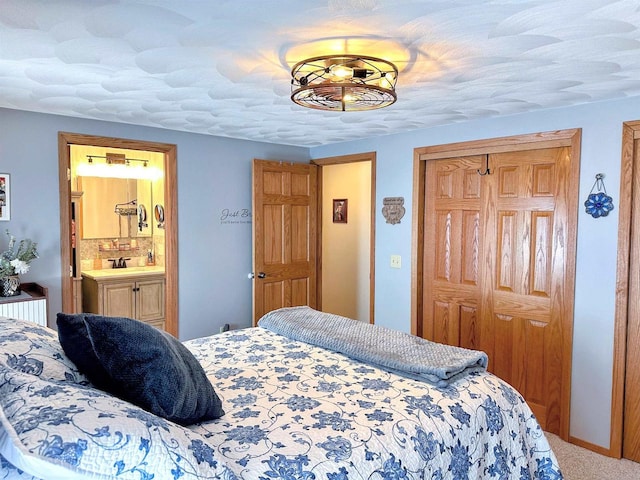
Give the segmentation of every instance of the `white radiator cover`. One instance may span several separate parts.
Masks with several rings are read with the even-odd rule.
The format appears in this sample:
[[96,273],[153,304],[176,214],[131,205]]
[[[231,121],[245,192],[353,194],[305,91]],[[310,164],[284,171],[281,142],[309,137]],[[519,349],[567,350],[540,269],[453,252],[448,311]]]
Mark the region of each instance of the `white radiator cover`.
[[0,303],[0,316],[19,319],[28,320],[43,326],[47,326],[47,300],[44,298],[32,300],[14,302],[12,303]]

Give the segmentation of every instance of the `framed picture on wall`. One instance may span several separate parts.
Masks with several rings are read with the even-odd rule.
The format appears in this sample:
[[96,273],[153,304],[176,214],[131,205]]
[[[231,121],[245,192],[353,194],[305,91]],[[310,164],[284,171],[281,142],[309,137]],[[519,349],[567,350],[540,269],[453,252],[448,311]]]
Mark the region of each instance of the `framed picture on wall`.
[[348,199],[333,199],[333,223],[347,223],[348,207]]
[[8,174],[0,173],[0,221],[10,221],[10,175]]

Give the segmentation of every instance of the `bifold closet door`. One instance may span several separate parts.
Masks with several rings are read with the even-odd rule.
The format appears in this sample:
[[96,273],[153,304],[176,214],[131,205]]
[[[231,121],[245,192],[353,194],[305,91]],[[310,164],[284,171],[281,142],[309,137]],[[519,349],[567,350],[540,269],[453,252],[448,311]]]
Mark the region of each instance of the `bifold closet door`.
[[[563,371],[563,315],[567,314],[567,302],[573,301],[565,286],[565,269],[567,250],[568,207],[564,198],[570,171],[570,156],[567,147],[558,147],[427,161],[425,193],[423,309],[422,332],[426,338],[445,343],[484,350],[489,354],[489,369],[516,387],[524,396],[546,431],[559,433]],[[487,164],[491,174],[481,175]]]

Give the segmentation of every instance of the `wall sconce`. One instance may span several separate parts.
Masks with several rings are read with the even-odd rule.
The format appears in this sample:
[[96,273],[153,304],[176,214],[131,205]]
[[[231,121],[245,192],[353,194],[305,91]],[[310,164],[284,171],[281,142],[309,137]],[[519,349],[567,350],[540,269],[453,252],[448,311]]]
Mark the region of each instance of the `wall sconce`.
[[[128,158],[123,154],[107,153],[106,156],[92,155],[87,155],[87,163],[82,163],[77,166],[77,175],[82,176],[102,177],[111,178],[124,178],[137,179],[156,180],[161,179],[163,175],[161,170],[155,167],[149,166],[149,160],[144,159]],[[104,159],[104,163],[98,162],[97,159]]]

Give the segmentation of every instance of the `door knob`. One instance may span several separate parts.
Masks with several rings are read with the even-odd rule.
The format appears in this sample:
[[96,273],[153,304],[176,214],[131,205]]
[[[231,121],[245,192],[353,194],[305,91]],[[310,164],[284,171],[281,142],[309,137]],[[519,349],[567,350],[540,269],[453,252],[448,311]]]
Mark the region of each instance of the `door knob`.
[[[261,279],[265,278],[267,276],[266,273],[262,272],[259,272],[257,276],[260,280]],[[253,279],[256,277],[255,273],[253,272],[252,272],[248,274],[248,278]]]

